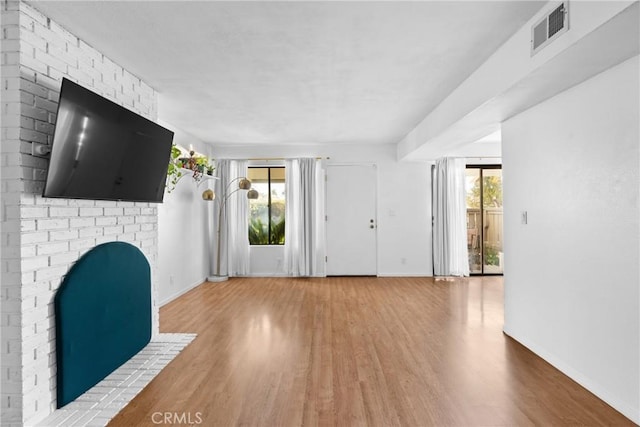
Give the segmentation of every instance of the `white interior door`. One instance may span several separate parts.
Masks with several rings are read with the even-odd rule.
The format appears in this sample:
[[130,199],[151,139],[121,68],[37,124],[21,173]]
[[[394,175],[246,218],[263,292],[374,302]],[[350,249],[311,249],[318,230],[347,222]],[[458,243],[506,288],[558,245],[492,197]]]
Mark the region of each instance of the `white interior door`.
[[377,250],[376,187],[377,177],[375,165],[327,165],[327,173],[326,192],[327,196],[326,211],[327,218],[326,225],[327,275],[377,275]]

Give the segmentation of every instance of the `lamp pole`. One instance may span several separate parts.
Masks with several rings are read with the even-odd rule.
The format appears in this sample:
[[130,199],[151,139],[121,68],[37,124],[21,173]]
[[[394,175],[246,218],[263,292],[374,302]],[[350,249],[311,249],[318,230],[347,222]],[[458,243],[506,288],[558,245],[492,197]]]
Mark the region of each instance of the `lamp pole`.
[[[251,187],[251,181],[244,177],[237,177],[229,182],[225,189],[220,203],[217,228],[217,241],[216,264],[216,272],[214,277],[208,279],[211,281],[218,282],[227,280],[229,276],[220,276],[221,256],[221,233],[223,214],[225,211],[225,206],[228,199],[235,193],[241,190],[249,190]],[[235,181],[239,181],[238,188],[228,193],[230,187]],[[252,198],[250,194],[248,194],[249,198]]]

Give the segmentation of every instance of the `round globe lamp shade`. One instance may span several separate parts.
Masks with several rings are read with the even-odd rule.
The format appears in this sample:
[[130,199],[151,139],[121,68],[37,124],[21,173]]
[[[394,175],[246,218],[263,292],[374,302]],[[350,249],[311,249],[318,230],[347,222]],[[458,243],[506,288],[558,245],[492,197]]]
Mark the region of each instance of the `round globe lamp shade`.
[[213,201],[215,198],[215,193],[210,189],[206,189],[202,194],[203,201],[204,200],[209,201]]
[[239,181],[239,188],[243,190],[247,190],[251,188],[251,182],[249,179],[243,178]]

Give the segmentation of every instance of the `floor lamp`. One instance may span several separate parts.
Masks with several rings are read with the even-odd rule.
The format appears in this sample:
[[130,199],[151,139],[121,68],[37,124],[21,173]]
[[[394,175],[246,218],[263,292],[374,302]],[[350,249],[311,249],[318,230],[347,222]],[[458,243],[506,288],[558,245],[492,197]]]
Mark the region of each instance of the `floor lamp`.
[[[246,195],[248,199],[256,199],[260,196],[256,190],[251,188],[251,181],[245,177],[239,177],[230,181],[221,196],[218,217],[217,229],[216,233],[217,239],[217,245],[215,273],[213,276],[210,276],[206,279],[211,282],[220,282],[228,280],[228,275],[220,275],[221,257],[221,231],[223,218],[226,219],[223,215],[227,200],[235,193],[242,190],[248,190]],[[203,192],[202,197],[205,201],[211,201],[215,200],[216,196],[212,190],[208,189]],[[231,185],[238,180],[238,187],[230,192]]]

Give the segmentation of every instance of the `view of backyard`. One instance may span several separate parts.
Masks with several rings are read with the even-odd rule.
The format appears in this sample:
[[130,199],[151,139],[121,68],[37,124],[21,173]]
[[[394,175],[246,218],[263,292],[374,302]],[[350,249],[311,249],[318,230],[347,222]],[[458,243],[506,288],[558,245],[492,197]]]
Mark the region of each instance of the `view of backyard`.
[[250,167],[248,177],[252,182],[252,188],[258,191],[259,195],[258,199],[250,200],[249,235],[249,241],[251,245],[283,245],[285,241],[285,176],[283,167]]
[[501,169],[489,168],[467,168],[466,173],[466,181],[465,185],[467,196],[467,241],[469,253],[469,265],[471,273],[482,274],[482,273],[497,274],[503,273],[503,235],[503,222],[502,173]]

